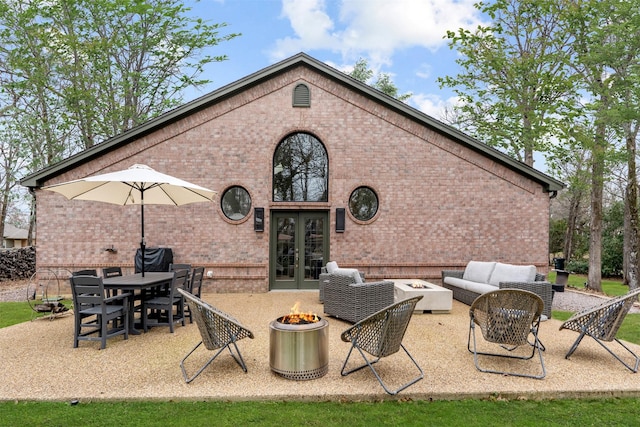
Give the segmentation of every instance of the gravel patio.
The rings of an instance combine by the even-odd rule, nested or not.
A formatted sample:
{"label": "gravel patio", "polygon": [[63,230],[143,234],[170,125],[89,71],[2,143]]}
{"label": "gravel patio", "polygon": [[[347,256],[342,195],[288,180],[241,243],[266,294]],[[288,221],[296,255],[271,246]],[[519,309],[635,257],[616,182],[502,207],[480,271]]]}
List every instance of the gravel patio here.
{"label": "gravel patio", "polygon": [[[41,319],[0,329],[3,386],[0,390],[0,400],[177,400],[258,400],[347,401],[393,399],[451,399],[501,397],[508,398],[545,399],[581,397],[640,396],[640,376],[629,371],[592,340],[586,338],[569,361],[563,357],[577,336],[574,332],[559,329],[561,322],[551,319],[541,324],[540,337],[546,348],[544,355],[547,377],[539,380],[480,373],[475,369],[472,356],[467,350],[468,306],[454,300],[451,314],[415,314],[403,342],[425,372],[425,378],[394,397],[386,395],[369,369],[345,377],[339,374],[350,345],[340,340],[340,334],[350,324],[329,317],[329,372],[323,378],[307,381],[291,381],[272,373],[269,366],[269,322],[286,313],[298,301],[303,310],[323,314],[317,291],[296,292],[272,292],[260,294],[204,294],[203,299],[238,319],[255,334],[255,339],[245,339],[237,343],[248,367],[248,373],[244,373],[226,351],[190,385],[184,383],[179,366],[180,360],[200,339],[197,325],[188,323],[171,335],[166,327],[154,328],[148,333],[124,340],[120,337],[109,340],[106,350],[99,350],[99,342],[81,342],[79,349],[72,348],[73,315],[50,321]],[[412,365],[399,353],[383,360],[376,365],[386,382],[401,383],[415,373],[404,370]],[[524,370],[536,366],[532,361],[519,362]],[[199,356],[204,361],[210,354],[203,352]],[[640,346],[630,345],[634,351],[640,351]]]}

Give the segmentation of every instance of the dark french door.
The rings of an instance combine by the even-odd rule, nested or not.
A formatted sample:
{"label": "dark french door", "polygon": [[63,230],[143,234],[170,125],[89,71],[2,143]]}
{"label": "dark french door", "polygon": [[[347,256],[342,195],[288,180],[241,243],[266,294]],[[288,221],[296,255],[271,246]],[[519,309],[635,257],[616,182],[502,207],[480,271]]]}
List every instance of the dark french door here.
{"label": "dark french door", "polygon": [[280,212],[272,212],[270,236],[270,289],[318,289],[318,278],[321,268],[328,258],[329,240],[329,223],[328,212],[300,211],[284,211]]}

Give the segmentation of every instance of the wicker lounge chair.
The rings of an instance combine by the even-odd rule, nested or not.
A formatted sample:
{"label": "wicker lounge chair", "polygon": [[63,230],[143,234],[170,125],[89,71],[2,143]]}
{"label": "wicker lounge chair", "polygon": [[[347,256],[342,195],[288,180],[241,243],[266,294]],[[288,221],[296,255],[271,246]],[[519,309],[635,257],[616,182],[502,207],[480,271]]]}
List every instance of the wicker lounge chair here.
{"label": "wicker lounge chair", "polygon": [[[572,316],[560,326],[560,330],[565,329],[572,330],[580,334],[564,358],[569,359],[585,336],[590,336],[628,369],[635,373],[638,369],[640,358],[628,347],[622,342],[615,337],[628,312],[640,293],[640,288],[629,291],[626,295],[613,298],[602,303],[592,308],[576,313]],[[603,343],[615,341],[632,356],[634,362],[631,364],[626,362],[612,350]]]}
{"label": "wicker lounge chair", "polygon": [[394,302],[394,282],[386,281],[355,283],[354,277],[337,274],[330,274],[328,283],[324,282],[324,312],[329,315],[354,323],[388,306]]}
{"label": "wicker lounge chair", "polygon": [[[253,333],[227,314],[213,307],[199,298],[181,289],[177,289],[190,307],[190,308],[201,335],[202,339],[182,360],[180,364],[184,379],[188,383],[192,382],[206,367],[210,365],[225,348],[229,350],[230,354],[243,370],[246,374],[247,370],[246,365],[237,346],[237,341],[246,338],[254,338]],[[188,375],[185,367],[185,362],[201,344],[204,344],[207,350],[213,351],[218,350],[208,361],[191,376]],[[235,349],[236,355],[231,348],[231,344]]]}
{"label": "wicker lounge chair", "polygon": [[[478,297],[472,304],[470,308],[470,324],[468,340],[468,349],[474,356],[474,362],[477,369],[482,372],[542,379],[546,374],[542,352],[544,348],[538,337],[538,332],[543,305],[542,299],[537,295],[531,292],[518,289],[502,289],[486,293]],[[537,349],[541,368],[541,374],[533,375],[525,373],[500,371],[481,367],[479,356],[491,356],[525,360],[532,359]],[[479,351],[477,346],[476,325],[481,329],[482,335],[487,342],[497,344],[496,351]],[[525,345],[531,347],[531,354],[521,355],[513,352],[518,348]],[[528,339],[533,336],[533,343]]]}
{"label": "wicker lounge chair", "polygon": [[[400,301],[385,308],[363,319],[346,330],[341,335],[341,339],[346,342],[351,342],[351,347],[342,367],[340,375],[345,376],[368,366],[372,371],[385,391],[390,394],[394,395],[425,377],[423,371],[402,343],[407,328],[417,303],[423,297],[419,296]],[[418,376],[396,389],[390,390],[375,369],[373,365],[382,358],[397,353],[401,348],[419,372]],[[364,359],[365,363],[352,369],[346,369],[350,356],[355,348]],[[375,357],[371,362],[366,356],[365,352]]]}

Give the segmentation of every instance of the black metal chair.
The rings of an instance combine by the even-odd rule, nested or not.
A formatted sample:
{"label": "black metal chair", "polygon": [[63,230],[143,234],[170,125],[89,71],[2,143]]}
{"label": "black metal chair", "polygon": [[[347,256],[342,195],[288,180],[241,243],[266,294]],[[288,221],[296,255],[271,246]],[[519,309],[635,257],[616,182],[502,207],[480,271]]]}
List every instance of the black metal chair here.
{"label": "black metal chair", "polygon": [[[535,293],[519,289],[501,289],[480,295],[472,304],[470,308],[470,324],[468,340],[468,349],[474,356],[474,362],[477,369],[482,372],[542,379],[546,374],[542,352],[544,348],[538,337],[538,332],[544,304],[543,300]],[[511,371],[507,372],[481,367],[479,356],[489,356],[525,360],[532,359],[537,349],[541,368],[541,374],[533,374]],[[479,351],[476,335],[476,325],[480,328],[485,341],[496,345],[495,350]],[[524,346],[531,346],[531,353],[520,354],[515,350]],[[528,337],[533,336],[533,343]],[[473,348],[470,346],[473,340]]]}
{"label": "black metal chair", "polygon": [[[192,294],[199,298],[201,297],[203,277],[204,277],[204,267],[197,267],[192,269],[191,277],[189,283],[189,287],[188,291]],[[193,319],[190,306],[185,304],[185,316],[189,318],[190,323],[193,323]]]}
{"label": "black metal chair", "polygon": [[[185,299],[186,303],[190,308],[201,335],[202,340],[183,358],[180,364],[184,380],[189,383],[202,373],[204,369],[212,363],[221,352],[226,348],[234,359],[246,374],[247,370],[246,365],[237,346],[238,341],[245,338],[254,338],[253,333],[229,315],[213,307],[199,298],[186,291],[179,289],[178,291]],[[185,362],[203,343],[207,350],[213,351],[217,350],[213,356],[190,377],[187,373]],[[235,349],[235,355],[231,348],[231,344]]]}
{"label": "black metal chair", "polygon": [[[341,339],[346,342],[351,342],[351,347],[342,367],[340,375],[345,376],[368,366],[372,371],[385,391],[390,394],[394,395],[425,377],[423,371],[402,343],[406,331],[418,301],[424,297],[419,296],[400,301],[372,314],[356,323],[341,334]],[[393,390],[389,389],[373,366],[382,358],[397,353],[401,348],[418,370],[419,375],[403,385]],[[355,348],[363,358],[366,363],[351,369],[347,370],[348,361]],[[375,357],[375,360],[370,361],[365,354],[365,352]]]}
{"label": "black metal chair", "polygon": [[[572,330],[580,334],[564,358],[568,359],[573,354],[584,337],[589,336],[592,338],[628,369],[635,373],[637,372],[640,361],[640,357],[616,337],[618,331],[625,318],[632,306],[640,294],[640,288],[637,288],[624,295],[610,299],[592,308],[574,314],[560,326],[560,330],[565,329]],[[629,363],[623,360],[621,356],[617,354],[603,342],[616,342],[633,357],[633,362]]]}
{"label": "black metal chair", "polygon": [[[143,300],[142,307],[142,320],[144,332],[147,332],[149,326],[169,326],[170,332],[174,333],[174,324],[180,322],[184,327],[185,323],[184,300],[178,289],[187,289],[188,283],[188,274],[187,270],[176,270],[171,284],[162,291],[148,299]],[[150,319],[149,311],[154,311],[154,316]]]}
{"label": "black metal chair", "polygon": [[[95,341],[100,341],[102,349],[106,348],[106,339],[120,335],[124,335],[124,339],[128,339],[129,324],[128,293],[124,293],[114,297],[107,297],[101,277],[93,276],[78,275],[70,277],[74,308],[74,348],[78,347],[80,340]],[[109,323],[116,319],[122,319],[122,327],[109,329]]]}

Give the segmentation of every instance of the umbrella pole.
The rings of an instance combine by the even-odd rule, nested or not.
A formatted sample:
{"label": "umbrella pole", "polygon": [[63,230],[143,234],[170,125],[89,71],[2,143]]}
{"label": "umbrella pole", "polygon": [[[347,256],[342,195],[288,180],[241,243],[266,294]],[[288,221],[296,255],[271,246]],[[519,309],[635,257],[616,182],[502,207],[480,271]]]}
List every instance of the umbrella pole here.
{"label": "umbrella pole", "polygon": [[141,191],[141,240],[140,244],[142,260],[141,258],[141,272],[143,278],[145,275],[145,249],[144,226],[144,191]]}

